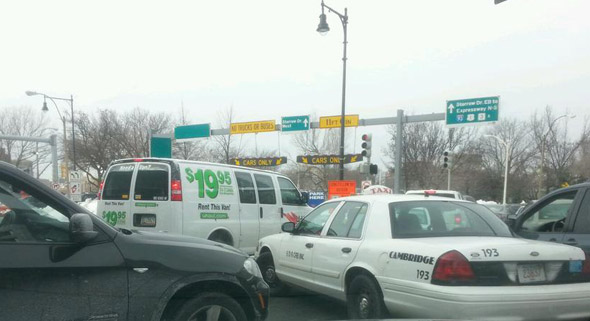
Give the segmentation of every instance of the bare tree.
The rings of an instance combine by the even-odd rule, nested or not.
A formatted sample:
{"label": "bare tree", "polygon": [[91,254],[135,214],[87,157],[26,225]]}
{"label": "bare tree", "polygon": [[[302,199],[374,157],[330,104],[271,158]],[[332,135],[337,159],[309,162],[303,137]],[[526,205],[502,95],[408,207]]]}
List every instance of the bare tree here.
{"label": "bare tree", "polygon": [[[1,117],[0,120],[0,133],[5,135],[47,137],[49,134],[45,119],[44,114],[38,110],[27,106],[19,107],[5,107],[0,110]],[[44,144],[38,145],[34,142],[13,140],[0,140],[0,147],[3,151],[4,159],[18,166],[25,160],[36,161],[37,151],[39,155],[40,162],[44,162],[45,158],[49,155],[49,148]]]}
{"label": "bare tree", "polygon": [[168,114],[164,113],[157,113],[153,114],[148,111],[138,107],[129,112],[122,115],[121,120],[122,125],[121,130],[118,134],[118,138],[122,149],[126,152],[129,157],[147,157],[149,154],[149,132],[156,133],[167,133],[171,131],[173,127],[172,117]]}
{"label": "bare tree", "polygon": [[568,182],[573,178],[572,174],[576,155],[578,151],[584,144],[590,134],[590,128],[588,125],[588,119],[585,119],[582,131],[578,138],[572,138],[569,132],[568,117],[560,116],[555,116],[550,106],[547,106],[542,115],[534,114],[531,121],[534,137],[539,153],[539,158],[538,166],[540,170],[540,176],[541,184],[539,184],[542,188],[541,193],[557,188],[563,183]]}
{"label": "bare tree", "polygon": [[[213,143],[214,143],[210,150],[211,161],[229,164],[231,163],[231,159],[239,157],[242,153],[242,137],[235,137],[235,135],[227,134],[229,135],[216,135],[212,137]],[[230,128],[231,123],[233,123],[235,119],[235,115],[233,105],[218,114],[218,121],[217,125],[223,128]]]}
{"label": "bare tree", "polygon": [[407,189],[446,188],[446,173],[442,165],[442,156],[444,151],[451,151],[453,159],[451,166],[452,171],[461,166],[465,172],[464,163],[472,146],[472,140],[476,133],[476,129],[470,128],[461,128],[454,130],[450,136],[440,122],[405,123],[402,133],[402,164],[395,164],[394,154],[397,131],[394,124],[388,128],[389,136],[389,142],[384,152],[392,159],[389,168],[393,172],[402,166],[403,186]]}

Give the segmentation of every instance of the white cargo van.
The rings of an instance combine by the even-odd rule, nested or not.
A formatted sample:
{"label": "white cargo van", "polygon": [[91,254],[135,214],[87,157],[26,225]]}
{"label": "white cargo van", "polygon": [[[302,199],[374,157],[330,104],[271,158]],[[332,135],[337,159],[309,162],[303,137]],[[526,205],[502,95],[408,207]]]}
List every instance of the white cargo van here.
{"label": "white cargo van", "polygon": [[231,245],[249,253],[254,253],[259,239],[265,236],[281,232],[282,223],[295,220],[306,215],[312,209],[306,205],[306,198],[287,177],[275,172],[213,163],[157,158],[146,158],[142,159],[126,159],[115,161],[110,165],[100,190],[97,214],[114,226],[129,229],[146,230],[201,237]]}

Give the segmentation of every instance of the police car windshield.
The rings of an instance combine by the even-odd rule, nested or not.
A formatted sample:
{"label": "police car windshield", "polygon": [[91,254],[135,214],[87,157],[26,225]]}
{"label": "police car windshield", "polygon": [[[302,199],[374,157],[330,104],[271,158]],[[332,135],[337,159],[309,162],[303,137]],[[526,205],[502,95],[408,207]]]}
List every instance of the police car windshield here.
{"label": "police car windshield", "polygon": [[475,204],[461,202],[435,201],[409,201],[389,203],[390,219],[393,238],[428,237],[467,236],[500,236],[509,237],[513,235],[505,224],[490,212],[485,210],[482,206]]}

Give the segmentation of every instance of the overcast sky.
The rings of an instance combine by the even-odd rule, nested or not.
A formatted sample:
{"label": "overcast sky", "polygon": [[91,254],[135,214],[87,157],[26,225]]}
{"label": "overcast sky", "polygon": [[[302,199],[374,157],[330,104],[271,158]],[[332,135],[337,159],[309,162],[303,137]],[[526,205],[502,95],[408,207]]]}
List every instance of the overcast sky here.
{"label": "overcast sky", "polygon": [[[0,106],[42,105],[42,97],[26,97],[23,91],[32,90],[56,96],[74,95],[76,110],[90,111],[97,108],[130,109],[137,107],[178,114],[183,101],[189,119],[195,123],[215,123],[219,111],[233,105],[239,121],[275,119],[291,115],[336,115],[340,113],[342,65],[342,27],[336,15],[326,12],[331,31],[323,37],[316,32],[320,10],[320,0],[229,1],[32,1],[5,1],[0,4],[0,28],[2,32]],[[434,0],[428,1],[326,0],[336,11],[348,6],[349,22],[347,112],[365,118],[394,116],[398,108],[409,114],[444,112],[445,100],[500,95],[500,116],[527,119],[535,111],[551,104],[557,114],[570,113],[578,116],[569,123],[576,129],[590,113],[590,2],[586,0],[510,0],[495,6],[492,0]],[[373,131],[376,153],[385,144],[384,127],[358,128],[358,146],[361,133]],[[277,133],[258,135],[258,143],[277,144]],[[281,146],[287,149],[289,139],[284,135]]]}

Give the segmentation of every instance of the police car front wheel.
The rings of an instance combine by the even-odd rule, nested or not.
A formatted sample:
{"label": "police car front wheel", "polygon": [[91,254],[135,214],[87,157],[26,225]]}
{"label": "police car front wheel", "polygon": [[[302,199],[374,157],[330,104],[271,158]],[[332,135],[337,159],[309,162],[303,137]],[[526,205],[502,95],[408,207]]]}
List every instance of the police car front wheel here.
{"label": "police car front wheel", "polygon": [[285,295],[288,291],[288,287],[283,283],[279,279],[276,274],[275,267],[272,254],[269,252],[265,252],[260,255],[257,260],[260,269],[263,276],[264,281],[269,285],[272,295]]}
{"label": "police car front wheel", "polygon": [[383,302],[382,294],[378,285],[374,279],[366,275],[359,275],[354,278],[350,284],[347,295],[347,307],[349,319],[368,319],[381,318],[386,316],[387,312]]}

